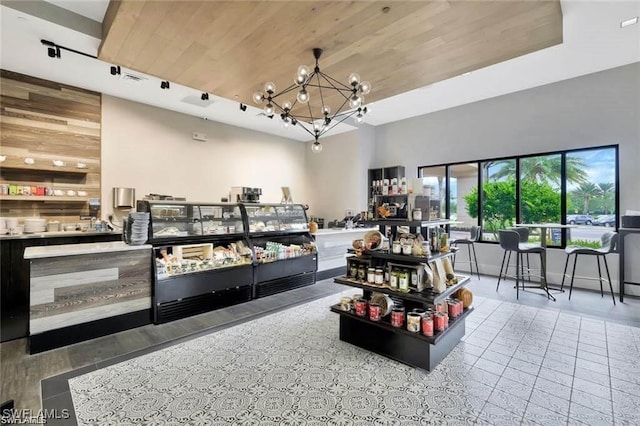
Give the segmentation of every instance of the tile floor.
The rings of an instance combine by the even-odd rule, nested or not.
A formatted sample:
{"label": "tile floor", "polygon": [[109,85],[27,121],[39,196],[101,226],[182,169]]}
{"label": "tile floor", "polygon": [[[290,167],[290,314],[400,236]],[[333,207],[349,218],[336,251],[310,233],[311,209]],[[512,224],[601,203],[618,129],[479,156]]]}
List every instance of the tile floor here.
{"label": "tile floor", "polygon": [[571,313],[542,309],[487,298],[467,319],[467,334],[452,355],[461,359],[472,379],[481,384],[482,394],[488,395],[478,418],[478,423],[507,424],[532,423],[539,424],[640,425],[640,328],[594,319]]}
{"label": "tile floor", "polygon": [[[471,424],[516,425],[640,425],[640,362],[638,356],[640,345],[640,328],[563,311],[476,296],[474,312],[467,318],[467,332],[463,340],[433,372],[422,372],[388,360],[376,361],[379,368],[389,369],[388,377],[406,374],[408,378],[402,386],[412,399],[421,402],[411,406],[415,413],[404,413],[407,407],[385,405],[384,389],[378,389],[379,394],[370,413],[384,413],[381,418],[369,413],[367,419],[385,424],[419,424],[423,421],[444,425]],[[324,305],[316,309],[319,317],[312,320],[324,334],[317,339],[328,339],[334,350],[345,350],[348,355],[335,355],[340,359],[354,360],[353,346],[337,342],[337,315],[330,313]],[[365,362],[373,362],[369,353],[357,350]],[[324,371],[335,371],[338,363],[334,360]],[[349,406],[341,407],[340,415],[349,417]],[[335,412],[330,406],[325,417],[330,420]],[[364,421],[365,417],[354,415],[351,420]],[[80,382],[93,383],[91,378],[79,378]],[[294,335],[289,347],[297,347]],[[345,293],[350,295],[354,289],[348,289]],[[244,363],[240,355],[236,362]],[[337,377],[352,377],[338,373]],[[320,362],[316,355],[312,362]],[[127,370],[127,366],[113,366]]]}

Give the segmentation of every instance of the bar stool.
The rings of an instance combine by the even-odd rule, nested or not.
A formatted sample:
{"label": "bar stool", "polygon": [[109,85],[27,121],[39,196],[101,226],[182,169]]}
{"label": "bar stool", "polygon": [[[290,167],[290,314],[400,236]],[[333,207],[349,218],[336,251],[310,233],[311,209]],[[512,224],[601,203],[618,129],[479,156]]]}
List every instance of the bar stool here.
{"label": "bar stool", "polygon": [[[480,279],[477,257],[475,249],[475,242],[479,241],[482,229],[482,226],[472,226],[470,233],[470,237],[465,239],[455,239],[451,241],[450,245],[457,247],[460,244],[466,245],[468,249],[468,261],[464,261],[464,263],[469,263],[471,276],[473,273],[473,264],[475,261],[476,272],[478,276],[478,279]],[[457,252],[453,258],[453,264],[454,270],[457,256]],[[473,251],[473,259],[472,256],[472,249]]]}
{"label": "bar stool", "polygon": [[[574,261],[570,284],[569,299],[570,301],[573,286],[578,255],[587,255],[596,256],[599,276],[597,279],[600,283],[601,297],[604,297],[603,286],[603,281],[607,281],[609,285],[614,305],[616,304],[607,262],[606,255],[615,251],[619,235],[615,232],[607,232],[601,236],[601,248],[595,249],[587,247],[577,246],[570,246],[566,247],[567,258],[565,264],[561,288],[563,288],[565,279],[569,277],[566,273],[570,257],[574,255]],[[600,263],[600,257],[603,258],[607,275],[607,279],[603,279]],[[578,278],[590,280],[596,280],[596,278],[579,276]]]}
{"label": "bar stool", "polygon": [[[537,288],[542,288],[546,293],[547,297],[555,301],[555,298],[549,293],[547,284],[545,258],[545,248],[540,246],[527,243],[520,243],[520,234],[514,230],[499,230],[499,239],[500,245],[504,250],[503,258],[499,275],[496,291],[498,291],[501,278],[503,277],[503,268],[505,280],[506,279],[510,260],[511,252],[516,252],[516,269],[515,274],[517,295],[517,299],[519,298],[520,280],[524,281],[524,272],[520,265],[522,254],[536,254],[540,255],[541,269],[540,277],[542,286]],[[505,261],[508,252],[509,256],[505,268]],[[523,289],[525,288],[523,282]]]}
{"label": "bar stool", "polygon": [[[526,244],[526,247],[537,247],[537,244],[528,242],[530,232],[529,228],[523,227],[514,227],[512,228],[506,228],[509,230],[513,230],[518,233],[520,238],[519,241],[520,245],[524,247]],[[540,271],[537,269],[530,269],[530,260],[528,252],[526,255],[526,268],[528,277],[528,281],[531,281],[531,270]],[[521,269],[524,270],[524,253],[520,253],[521,265]]]}

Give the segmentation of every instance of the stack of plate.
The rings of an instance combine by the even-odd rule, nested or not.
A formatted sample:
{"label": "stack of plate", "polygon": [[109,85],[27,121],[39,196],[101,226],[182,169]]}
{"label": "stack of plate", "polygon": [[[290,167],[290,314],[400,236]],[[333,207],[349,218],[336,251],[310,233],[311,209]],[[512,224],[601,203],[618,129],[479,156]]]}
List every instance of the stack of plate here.
{"label": "stack of plate", "polygon": [[149,213],[133,212],[128,216],[124,230],[125,234],[125,241],[131,245],[141,245],[145,243],[148,237],[149,217]]}
{"label": "stack of plate", "polygon": [[34,218],[28,218],[24,220],[24,233],[38,233],[46,231],[46,219]]}

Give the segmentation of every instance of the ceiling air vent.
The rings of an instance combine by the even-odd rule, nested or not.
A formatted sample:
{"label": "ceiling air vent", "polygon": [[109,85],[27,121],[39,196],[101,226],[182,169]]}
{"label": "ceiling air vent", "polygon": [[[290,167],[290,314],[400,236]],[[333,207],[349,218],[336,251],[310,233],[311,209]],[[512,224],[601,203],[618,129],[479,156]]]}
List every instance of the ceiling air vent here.
{"label": "ceiling air vent", "polygon": [[127,82],[132,83],[140,83],[149,79],[146,78],[138,75],[124,72],[122,75],[122,79]]}

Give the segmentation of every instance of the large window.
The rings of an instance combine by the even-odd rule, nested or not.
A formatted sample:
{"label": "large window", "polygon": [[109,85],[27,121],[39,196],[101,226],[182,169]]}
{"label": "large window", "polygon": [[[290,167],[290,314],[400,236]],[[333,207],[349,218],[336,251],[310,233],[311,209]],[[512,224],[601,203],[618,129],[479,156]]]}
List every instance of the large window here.
{"label": "large window", "polygon": [[[576,225],[564,233],[560,228],[552,229],[547,233],[547,245],[561,247],[567,244],[578,244],[599,247],[601,235],[617,226],[618,186],[618,146],[602,147],[444,165],[421,167],[418,171],[424,186],[432,196],[433,202],[437,203],[442,216],[452,219],[451,234],[455,237],[466,237],[471,226],[481,224],[483,228],[482,241],[497,241],[498,230],[514,226],[519,223],[555,223]],[[540,234],[532,227],[529,242],[540,241]]]}

